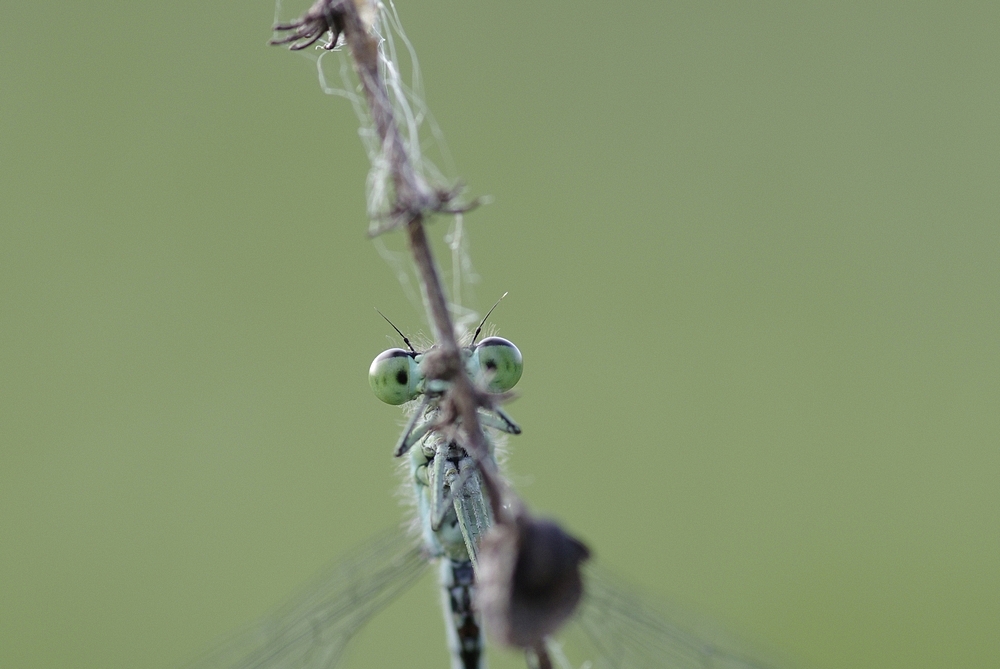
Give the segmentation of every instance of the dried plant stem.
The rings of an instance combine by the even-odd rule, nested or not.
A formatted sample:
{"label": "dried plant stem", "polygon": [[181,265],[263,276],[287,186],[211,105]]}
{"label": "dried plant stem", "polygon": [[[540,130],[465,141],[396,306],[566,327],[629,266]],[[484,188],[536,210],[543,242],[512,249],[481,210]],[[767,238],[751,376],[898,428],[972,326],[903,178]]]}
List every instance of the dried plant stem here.
{"label": "dried plant stem", "polygon": [[[402,137],[387,86],[380,74],[379,44],[371,34],[356,5],[371,0],[318,0],[301,19],[275,27],[290,33],[272,42],[300,49],[312,45],[328,32],[333,36],[325,48],[333,48],[343,34],[364,94],[390,175],[395,198],[389,213],[390,221],[381,231],[404,226],[437,344],[422,356],[421,369],[427,379],[447,381],[446,389],[438,404],[436,429],[449,432],[475,461],[488,496],[495,525],[481,540],[477,580],[481,587],[478,603],[486,625],[503,643],[525,649],[530,666],[539,669],[551,669],[552,665],[544,640],[566,620],[578,603],[583,591],[578,565],[590,555],[586,546],[560,529],[555,523],[534,519],[503,480],[491,455],[479,416],[479,408],[494,408],[498,399],[477,388],[467,374],[440,277],[424,227],[427,217],[436,213],[460,213],[464,209],[451,205],[459,191],[435,190],[428,185],[415,168]],[[473,470],[469,467],[451,487],[460,490]]]}
{"label": "dried plant stem", "polygon": [[[435,193],[416,173],[402,141],[386,86],[379,74],[378,44],[366,28],[353,2],[349,0],[339,3],[344,15],[344,36],[368,104],[371,116],[387,159],[395,193],[394,216],[403,218],[409,247],[419,274],[422,290],[436,338],[440,378],[450,381],[448,400],[452,403],[466,437],[465,449],[477,460],[496,522],[507,522],[509,514],[504,503],[512,496],[488,454],[488,445],[479,419],[478,408],[484,404],[482,395],[470,380],[462,363],[461,350],[456,338],[443,287],[424,227],[426,216],[444,209],[451,194]],[[520,507],[515,500],[513,506]]]}

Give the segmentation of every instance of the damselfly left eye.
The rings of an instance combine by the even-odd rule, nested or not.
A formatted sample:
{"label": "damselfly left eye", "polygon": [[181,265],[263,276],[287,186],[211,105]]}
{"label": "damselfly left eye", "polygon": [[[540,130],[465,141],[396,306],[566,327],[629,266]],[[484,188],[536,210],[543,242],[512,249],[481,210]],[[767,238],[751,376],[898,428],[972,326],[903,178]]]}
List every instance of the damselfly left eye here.
{"label": "damselfly left eye", "polygon": [[421,376],[418,365],[411,352],[402,349],[394,348],[383,352],[376,357],[370,366],[369,375],[369,381],[372,389],[377,398],[386,403],[393,405],[403,404],[416,398],[420,393],[418,386],[421,380]]}
{"label": "damselfly left eye", "polygon": [[488,391],[497,393],[507,391],[516,385],[523,372],[523,361],[521,353],[514,344],[507,340],[499,337],[489,337],[482,340],[476,347],[474,354],[477,360]]}

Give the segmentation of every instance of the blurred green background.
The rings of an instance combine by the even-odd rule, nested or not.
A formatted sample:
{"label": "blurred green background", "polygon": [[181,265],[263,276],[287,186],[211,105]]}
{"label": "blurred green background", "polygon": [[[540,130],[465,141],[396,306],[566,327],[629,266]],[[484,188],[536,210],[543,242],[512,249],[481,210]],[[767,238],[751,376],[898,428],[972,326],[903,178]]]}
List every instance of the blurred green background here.
{"label": "blurred green background", "polygon": [[[479,310],[511,291],[491,320],[522,349],[527,367],[512,412],[526,432],[512,443],[511,474],[535,509],[558,517],[591,544],[602,561],[647,592],[704,614],[799,667],[833,668],[1000,667],[1000,268],[1000,6],[995,3],[493,2],[400,0],[399,11],[424,67],[427,96],[470,191],[495,201],[467,218]],[[371,359],[390,342],[376,305],[407,332],[427,332],[426,322],[364,233],[366,160],[349,104],[321,93],[311,62],[267,46],[272,2],[6,2],[0,56],[0,667],[170,668],[271,607],[333,556],[400,518],[392,449],[401,414],[372,397],[365,376]],[[427,580],[368,627],[345,667],[444,667],[443,633],[431,580]],[[292,17],[308,4],[288,2],[281,13]]]}

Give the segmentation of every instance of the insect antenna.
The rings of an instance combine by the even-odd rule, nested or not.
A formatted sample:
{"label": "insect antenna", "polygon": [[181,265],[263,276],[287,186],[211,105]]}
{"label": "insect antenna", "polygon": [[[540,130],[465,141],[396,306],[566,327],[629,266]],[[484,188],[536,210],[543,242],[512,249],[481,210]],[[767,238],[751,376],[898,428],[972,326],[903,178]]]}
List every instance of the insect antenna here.
{"label": "insect antenna", "polygon": [[491,314],[503,299],[507,296],[508,292],[505,292],[497,301],[489,311],[484,318],[480,324],[477,328],[475,332],[470,346],[474,344],[487,320]]}
{"label": "insect antenna", "polygon": [[406,335],[405,335],[379,310],[375,308],[376,312],[385,319],[388,324],[401,336],[404,342],[408,347],[412,353],[417,354],[416,350],[414,349]]}

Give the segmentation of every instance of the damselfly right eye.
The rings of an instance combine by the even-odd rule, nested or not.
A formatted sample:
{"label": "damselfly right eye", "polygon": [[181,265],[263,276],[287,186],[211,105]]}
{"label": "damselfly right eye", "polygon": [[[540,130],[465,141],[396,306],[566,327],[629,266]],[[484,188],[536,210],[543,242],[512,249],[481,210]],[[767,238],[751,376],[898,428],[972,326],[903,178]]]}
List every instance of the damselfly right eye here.
{"label": "damselfly right eye", "polygon": [[418,389],[421,379],[419,367],[411,352],[402,349],[394,348],[383,352],[376,357],[370,366],[369,375],[370,385],[376,397],[386,403],[393,405],[403,404],[416,398],[421,393]]}
{"label": "damselfly right eye", "polygon": [[523,361],[521,353],[513,343],[500,337],[489,337],[482,340],[475,348],[474,355],[478,361],[480,371],[486,383],[487,390],[496,393],[502,393],[514,387],[522,375],[523,369]]}

